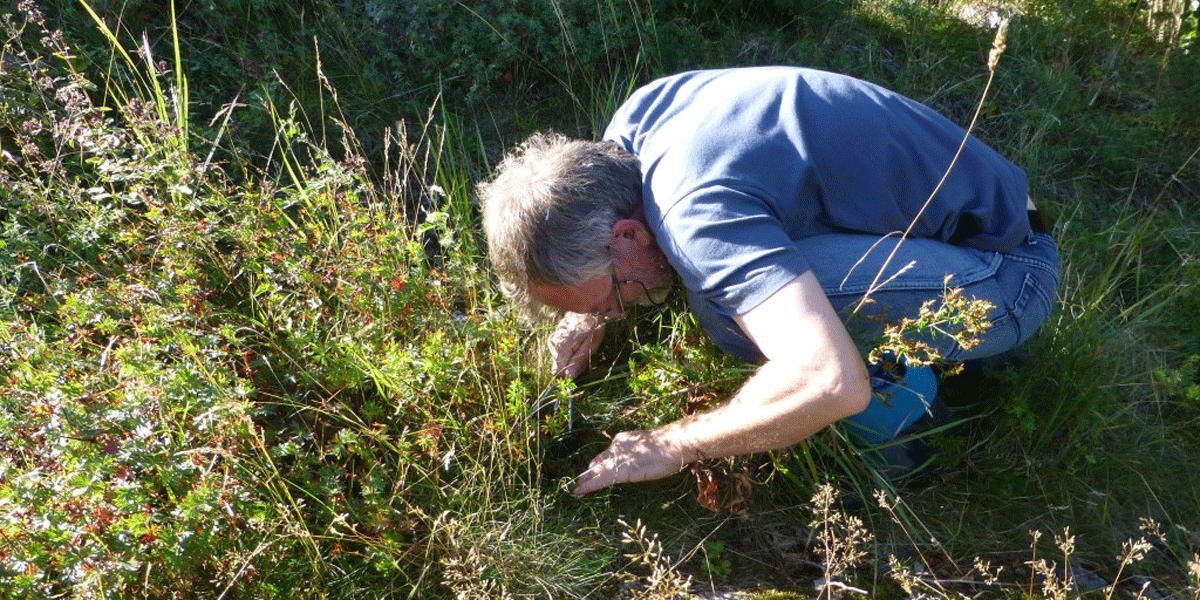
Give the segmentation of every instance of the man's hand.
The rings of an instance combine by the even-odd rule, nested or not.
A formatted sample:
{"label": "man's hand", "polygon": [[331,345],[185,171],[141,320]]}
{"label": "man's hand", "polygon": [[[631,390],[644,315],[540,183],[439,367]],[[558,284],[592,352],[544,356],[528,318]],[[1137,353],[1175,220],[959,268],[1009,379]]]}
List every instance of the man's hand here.
{"label": "man's hand", "polygon": [[577,486],[573,492],[577,497],[617,483],[638,482],[661,478],[674,474],[699,457],[686,450],[683,445],[661,430],[638,430],[617,434],[607,449],[592,460],[588,469],[577,478]]}
{"label": "man's hand", "polygon": [[596,351],[603,339],[604,331],[604,322],[596,315],[576,313],[567,313],[559,322],[547,341],[554,363],[555,375],[570,378],[578,377],[587,367],[591,356]]}
{"label": "man's hand", "polygon": [[851,339],[812,273],[807,271],[754,308],[734,319],[768,359],[732,398],[714,408],[647,431],[632,431],[615,436],[608,449],[597,456],[579,479],[574,493],[579,496],[616,483],[639,482],[671,475],[695,460],[748,454],[788,447],[834,422],[864,410],[870,399],[870,387],[865,367]]}

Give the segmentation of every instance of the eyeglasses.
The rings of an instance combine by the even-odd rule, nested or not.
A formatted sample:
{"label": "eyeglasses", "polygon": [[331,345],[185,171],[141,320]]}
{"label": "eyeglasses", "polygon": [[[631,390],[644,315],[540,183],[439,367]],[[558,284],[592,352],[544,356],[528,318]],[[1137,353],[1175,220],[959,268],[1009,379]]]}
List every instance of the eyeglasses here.
{"label": "eyeglasses", "polygon": [[617,279],[614,265],[610,271],[612,281],[611,292],[616,297],[616,311],[614,312],[611,304],[597,314],[603,322],[610,322],[622,318],[626,312],[626,306],[620,286],[627,284],[633,284],[639,286],[642,292],[637,298],[639,304],[643,298],[646,303],[654,307],[660,307],[666,305],[666,294],[664,293],[660,299],[656,300],[651,292],[642,281],[631,279]]}

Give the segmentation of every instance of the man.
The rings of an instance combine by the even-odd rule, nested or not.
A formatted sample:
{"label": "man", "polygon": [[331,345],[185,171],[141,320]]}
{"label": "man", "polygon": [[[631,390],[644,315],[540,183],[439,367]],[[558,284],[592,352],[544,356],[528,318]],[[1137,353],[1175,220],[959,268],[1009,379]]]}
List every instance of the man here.
{"label": "man", "polygon": [[800,68],[768,67],[683,73],[656,81],[636,91],[618,110],[600,142],[573,141],[560,136],[536,134],[504,158],[492,180],[479,185],[490,257],[506,295],[521,306],[554,308],[565,313],[549,341],[558,374],[578,376],[601,341],[605,322],[622,316],[629,304],[660,300],[677,275],[688,293],[689,309],[722,349],[760,367],[735,395],[714,409],[654,429],[619,433],[576,482],[579,495],[617,483],[642,481],[671,475],[695,460],[786,448],[840,419],[861,419],[876,441],[896,435],[926,408],[929,394],[872,398],[872,378],[842,319],[869,291],[874,313],[894,318],[916,315],[923,301],[940,296],[946,284],[992,304],[990,328],[975,348],[963,349],[941,336],[928,340],[948,360],[977,358],[999,353],[1027,339],[1048,315],[1059,278],[1055,242],[1037,221],[1024,172],[930,108],[877,86],[847,76]]}

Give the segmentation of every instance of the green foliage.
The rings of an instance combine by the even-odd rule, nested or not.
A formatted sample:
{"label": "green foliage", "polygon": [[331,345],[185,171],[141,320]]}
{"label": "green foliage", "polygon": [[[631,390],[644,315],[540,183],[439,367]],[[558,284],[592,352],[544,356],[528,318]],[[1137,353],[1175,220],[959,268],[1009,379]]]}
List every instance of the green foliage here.
{"label": "green foliage", "polygon": [[162,119],[155,107],[162,97],[133,97],[116,112],[94,105],[87,92],[96,88],[71,67],[71,50],[56,33],[42,30],[41,14],[32,8],[18,16],[6,16],[4,58],[22,58],[2,73],[5,96],[0,121],[4,142],[2,209],[5,215],[2,306],[5,322],[1,362],[6,402],[0,415],[4,504],[3,533],[7,543],[0,578],[18,595],[59,594],[71,589],[119,589],[153,571],[161,574],[149,589],[186,590],[206,578],[238,568],[232,558],[256,537],[231,535],[236,531],[264,531],[269,527],[236,459],[254,451],[254,435],[247,400],[255,389],[236,369],[236,357],[214,315],[202,311],[207,280],[187,250],[213,233],[201,226],[211,216],[198,165],[179,145],[181,122]]}
{"label": "green foliage", "polygon": [[733,573],[733,569],[732,562],[725,553],[726,543],[722,540],[712,540],[704,544],[704,561],[703,568],[710,576],[719,579],[728,579]]}
{"label": "green foliage", "polygon": [[[995,307],[989,302],[967,298],[961,289],[945,289],[940,298],[925,301],[915,318],[905,318],[897,323],[889,323],[884,328],[883,339],[868,352],[868,361],[872,363],[884,363],[890,356],[916,366],[925,366],[934,364],[942,358],[934,347],[922,340],[948,338],[961,348],[970,349],[977,346],[981,337],[992,326],[987,314]],[[947,275],[946,284],[952,278]]]}
{"label": "green foliage", "polygon": [[728,398],[748,374],[748,370],[734,362],[713,345],[701,339],[689,317],[683,317],[675,325],[671,337],[658,344],[648,344],[638,347],[630,361],[629,389],[638,402],[629,415],[638,427],[661,425],[687,415],[705,410]]}
{"label": "green foliage", "polygon": [[[437,565],[450,569],[459,553],[492,546],[494,537],[444,536],[442,509],[457,505],[466,523],[500,508],[471,498],[513,494],[508,483],[538,477],[529,441],[538,439],[514,408],[493,405],[504,389],[521,390],[521,340],[512,317],[490,313],[488,287],[464,202],[445,202],[439,181],[459,195],[468,188],[446,161],[418,159],[415,145],[397,148],[404,173],[385,194],[369,182],[358,154],[336,160],[311,140],[292,112],[276,116],[278,173],[236,184],[217,165],[197,159],[210,148],[190,134],[185,112],[159,110],[164,103],[187,104],[186,87],[168,73],[147,73],[99,107],[87,93],[102,90],[74,68],[72,51],[31,6],[5,21],[3,131],[3,341],[0,428],[4,552],[0,553],[0,587],[17,596],[88,595],[216,597],[230,591],[261,598],[313,594],[354,598],[365,588],[411,590]],[[502,579],[510,589],[549,589],[588,582],[590,574],[542,576],[545,563],[571,554],[562,535],[532,531],[513,537]],[[514,496],[504,503],[510,517],[538,526],[546,499]],[[496,483],[455,492],[450,486],[494,477]],[[586,548],[572,553],[580,563],[595,562]],[[537,547],[546,562],[531,562],[525,552]]]}
{"label": "green foliage", "polygon": [[[47,1],[48,20],[28,1],[3,18],[0,75],[0,595],[7,597],[577,597],[614,592],[624,568],[615,500],[570,499],[561,490],[609,429],[662,423],[726,399],[749,373],[702,339],[680,305],[620,329],[639,344],[611,340],[595,365],[613,378],[552,385],[535,358],[540,341],[503,308],[486,271],[471,189],[498,146],[548,124],[594,133],[633,83],[676,69],[784,62],[842,70],[895,87],[966,123],[978,99],[991,31],[960,19],[954,2],[516,2],[390,4],[232,0],[171,4],[130,0],[89,4]],[[921,494],[893,493],[901,536],[923,527],[952,545],[1012,555],[1011,531],[1037,520],[1072,519],[1090,559],[1103,563],[1147,505],[1172,527],[1160,545],[1171,555],[1141,569],[1183,583],[1196,552],[1197,319],[1197,92],[1194,1],[1173,47],[1156,39],[1139,8],[1105,0],[1024,3],[975,132],[1028,168],[1038,203],[1058,215],[1065,269],[1057,314],[1028,348],[1033,361],[978,381],[988,407],[969,424],[973,438],[947,436],[941,465],[956,479]],[[741,578],[743,543],[700,535],[691,552],[648,538],[640,525],[628,539],[642,552],[636,589],[678,593],[691,563],[716,578]],[[874,486],[834,428],[799,446],[791,462],[778,461],[763,495],[806,499],[826,478],[861,491]],[[751,475],[705,465],[696,470],[703,506],[736,513],[751,533],[768,510],[750,511]],[[663,501],[645,487],[626,486],[634,517],[658,518],[685,535],[712,523],[691,515],[692,496]],[[540,391],[561,405],[553,414],[529,416]],[[921,535],[903,542],[922,555],[945,551]],[[954,320],[932,307],[925,328]],[[1036,502],[1072,509],[1029,515]],[[807,560],[823,560],[817,548],[792,548]],[[455,114],[490,115],[469,126]],[[738,502],[715,501],[728,488]]]}
{"label": "green foliage", "polygon": [[[168,11],[160,1],[95,2],[95,14],[119,39],[147,45],[159,56],[168,56],[173,32],[177,30],[187,78],[198,86],[191,98],[199,120],[209,120],[236,97],[252,109],[234,123],[235,140],[247,152],[258,153],[274,132],[269,114],[257,109],[278,93],[286,92],[298,101],[306,128],[321,135],[320,143],[333,149],[341,140],[325,138],[333,103],[320,82],[323,78],[340,92],[339,118],[357,131],[377,131],[403,118],[417,118],[440,98],[459,110],[482,107],[484,100],[523,90],[512,102],[527,102],[527,96],[561,99],[563,109],[585,113],[599,108],[592,104],[603,82],[644,72],[645,66],[657,64],[657,28],[653,4],[641,1],[589,0],[522,1],[369,3],[320,0],[282,3],[259,0],[211,0],[182,3]],[[114,73],[106,43],[96,39],[89,11],[73,0],[47,1],[53,20],[91,41],[84,57],[96,72]],[[381,153],[375,136],[365,137],[371,161]]]}
{"label": "green foliage", "polygon": [[1154,373],[1156,382],[1160,385],[1163,393],[1169,397],[1176,399],[1185,410],[1200,411],[1200,355],[1192,355],[1180,366],[1176,368],[1167,367],[1156,369]]}

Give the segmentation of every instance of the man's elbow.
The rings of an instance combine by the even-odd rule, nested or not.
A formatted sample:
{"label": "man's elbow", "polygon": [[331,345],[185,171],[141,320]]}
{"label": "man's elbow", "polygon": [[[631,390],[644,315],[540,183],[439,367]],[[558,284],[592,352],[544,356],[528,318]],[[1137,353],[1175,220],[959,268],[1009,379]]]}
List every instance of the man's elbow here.
{"label": "man's elbow", "polygon": [[869,404],[871,397],[870,381],[865,366],[859,361],[846,365],[842,365],[830,374],[832,386],[830,390],[831,395],[838,399],[839,419],[855,415],[865,410]]}

